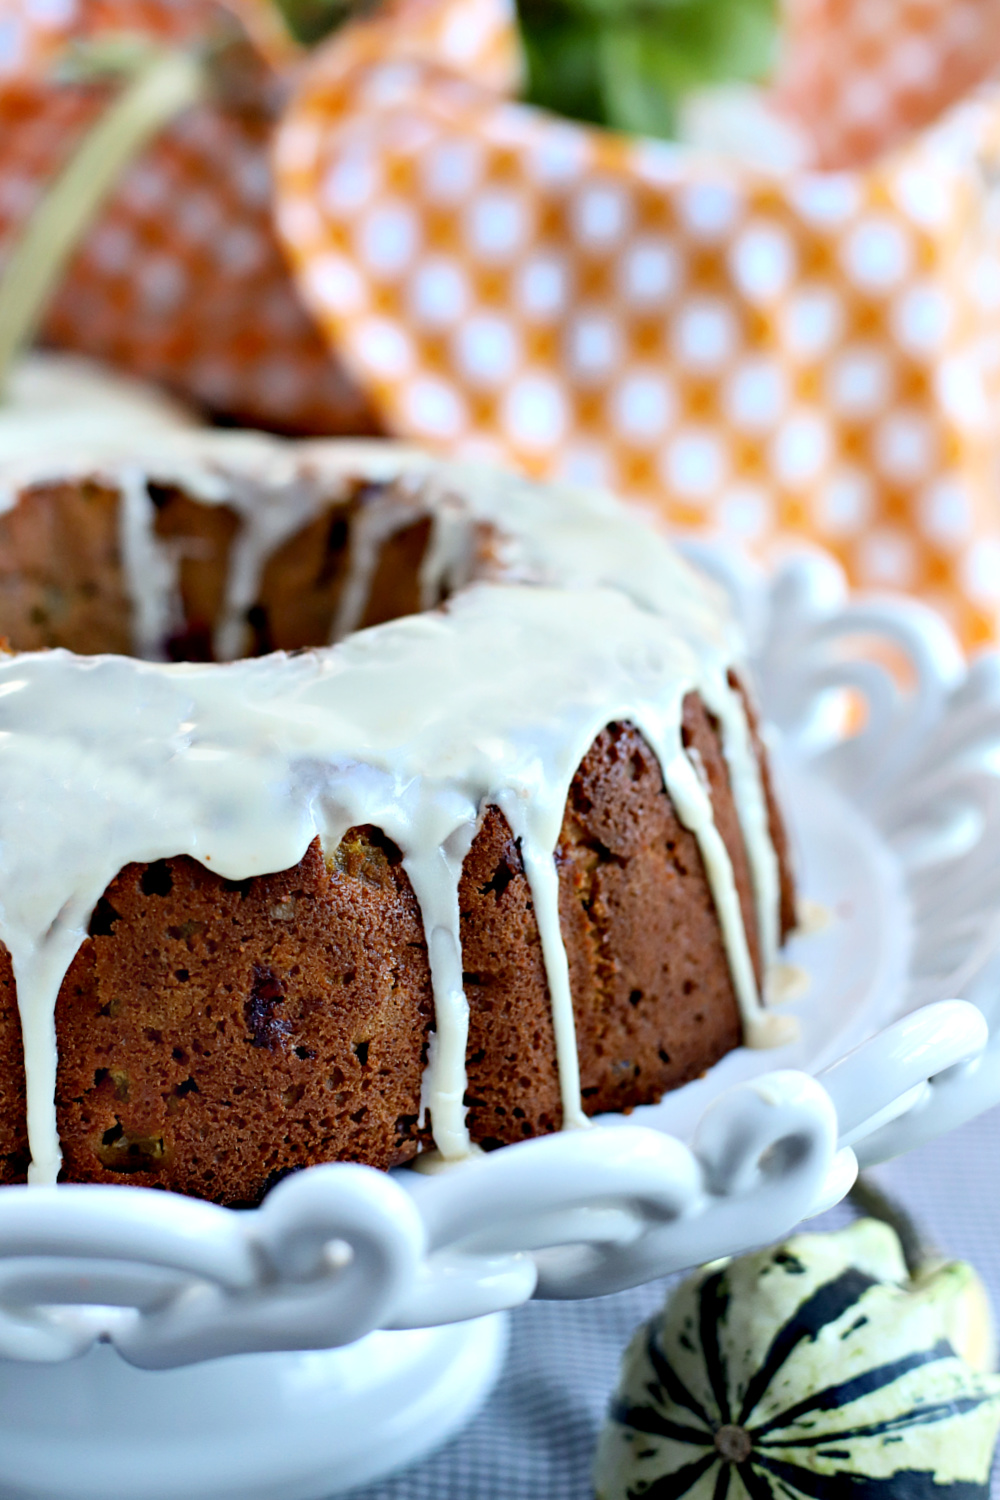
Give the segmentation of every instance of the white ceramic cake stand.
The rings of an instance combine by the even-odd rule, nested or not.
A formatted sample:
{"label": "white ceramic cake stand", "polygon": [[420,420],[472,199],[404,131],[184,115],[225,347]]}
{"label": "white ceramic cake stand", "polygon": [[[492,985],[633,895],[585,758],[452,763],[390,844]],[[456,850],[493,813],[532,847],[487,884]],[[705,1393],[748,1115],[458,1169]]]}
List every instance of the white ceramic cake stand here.
{"label": "white ceramic cake stand", "polygon": [[[880,1161],[972,1117],[1000,1096],[1000,711],[1000,658],[983,659],[968,672],[947,629],[927,611],[897,602],[847,601],[839,571],[822,557],[794,561],[769,582],[712,549],[698,549],[700,558],[728,584],[748,624],[766,716],[782,732],[778,756],[806,896],[826,911],[826,928],[795,939],[788,959],[810,975],[808,992],[788,1006],[801,1020],[801,1039],[778,1053],[740,1051],[660,1105],[580,1131],[524,1143],[433,1176],[342,1165],[313,1168],[281,1183],[258,1211],[240,1213],[129,1186],[0,1189],[0,1496],[151,1500],[320,1500],[412,1460],[459,1429],[487,1394],[503,1360],[505,1310],[535,1295],[563,1298],[604,1293],[779,1237],[847,1192],[859,1164]],[[864,731],[843,737],[862,711]]]}

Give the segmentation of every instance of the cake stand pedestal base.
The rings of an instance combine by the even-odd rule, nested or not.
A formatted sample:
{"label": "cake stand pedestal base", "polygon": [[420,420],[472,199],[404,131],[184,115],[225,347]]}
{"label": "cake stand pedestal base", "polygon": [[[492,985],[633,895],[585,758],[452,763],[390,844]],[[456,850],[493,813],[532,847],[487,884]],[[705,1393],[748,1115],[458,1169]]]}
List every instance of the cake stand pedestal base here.
{"label": "cake stand pedestal base", "polygon": [[377,1332],[346,1348],[329,1351],[233,1357],[166,1372],[147,1372],[130,1367],[109,1346],[99,1346],[77,1361],[51,1365],[0,1362],[0,1496],[5,1500],[318,1500],[379,1478],[423,1455],[455,1434],[477,1410],[499,1374],[507,1343],[507,1314],[498,1314],[472,1322],[410,1332]]}

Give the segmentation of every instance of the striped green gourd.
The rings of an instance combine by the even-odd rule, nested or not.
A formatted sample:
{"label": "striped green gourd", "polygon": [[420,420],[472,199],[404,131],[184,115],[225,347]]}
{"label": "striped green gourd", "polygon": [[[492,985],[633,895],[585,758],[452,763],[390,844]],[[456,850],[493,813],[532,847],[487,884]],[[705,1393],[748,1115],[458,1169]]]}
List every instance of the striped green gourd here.
{"label": "striped green gourd", "polygon": [[864,1218],[833,1234],[802,1234],[771,1250],[708,1266],[682,1283],[659,1315],[637,1332],[628,1349],[598,1449],[595,1477],[598,1500],[934,1500],[989,1500],[989,1472],[1000,1419],[1000,1380],[970,1364],[989,1343],[980,1335],[989,1311],[973,1268],[953,1262],[910,1278],[894,1230]]}

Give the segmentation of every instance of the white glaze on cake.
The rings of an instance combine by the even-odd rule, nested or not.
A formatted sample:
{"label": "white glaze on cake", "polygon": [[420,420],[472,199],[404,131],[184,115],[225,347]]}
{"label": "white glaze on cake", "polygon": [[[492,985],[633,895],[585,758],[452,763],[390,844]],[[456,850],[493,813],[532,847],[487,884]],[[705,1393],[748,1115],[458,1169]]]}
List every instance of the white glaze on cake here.
{"label": "white glaze on cake", "polygon": [[160,434],[194,428],[194,413],[156,387],[116,374],[108,368],[80,356],[36,350],[19,359],[8,373],[0,407],[0,465],[43,459],[50,463],[54,450],[61,452],[86,446],[88,453],[135,452],[138,444],[153,440]]}
{"label": "white glaze on cake", "polygon": [[[727,679],[742,650],[723,600],[665,542],[605,495],[552,488],[375,444],[283,444],[223,433],[182,439],[135,465],[64,458],[65,472],[97,472],[126,496],[122,524],[138,648],[158,653],[156,632],[175,617],[176,567],[153,531],[155,509],[144,492],[147,478],[232,507],[244,523],[230,572],[227,613],[216,639],[222,656],[243,650],[244,616],[270,552],[343,490],[348,478],[407,476],[394,507],[382,499],[359,512],[337,627],[343,632],[361,620],[374,566],[372,542],[425,513],[433,519],[420,582],[426,604],[451,593],[446,607],[358,632],[330,648],[208,666],[46,652],[0,661],[0,892],[0,936],[12,955],[24,1036],[32,1181],[54,1181],[60,1160],[55,1114],[55,999],[98,899],[122,866],[186,853],[227,879],[243,879],[292,867],[316,836],[332,851],[350,826],[373,823],[398,845],[424,919],[437,1017],[424,1088],[437,1147],[446,1159],[468,1153],[464,1098],[468,1006],[462,987],[458,892],[462,864],[486,805],[499,805],[521,845],[548,974],[565,1127],[585,1124],[554,858],[570,782],[595,736],[613,720],[635,723],[657,756],[677,815],[698,840],[714,898],[748,1045],[775,1045],[790,1038],[794,1024],[761,1009],[731,863],[699,767],[681,743],[682,699],[695,691],[718,720],[752,875],[763,950],[772,960],[779,940],[779,883],[762,782],[740,696]],[[500,536],[475,582],[476,529],[485,525]],[[29,476],[6,471],[7,505]]]}

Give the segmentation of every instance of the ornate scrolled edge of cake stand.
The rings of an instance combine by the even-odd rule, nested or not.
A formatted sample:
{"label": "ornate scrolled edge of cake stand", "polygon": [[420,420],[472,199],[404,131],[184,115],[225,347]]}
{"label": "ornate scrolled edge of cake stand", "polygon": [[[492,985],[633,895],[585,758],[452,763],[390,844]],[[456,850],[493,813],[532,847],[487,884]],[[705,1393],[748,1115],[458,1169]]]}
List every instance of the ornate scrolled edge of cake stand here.
{"label": "ornate scrolled edge of cake stand", "polygon": [[535,1294],[558,1298],[596,1296],[767,1241],[844,1195],[857,1172],[856,1149],[926,1103],[926,1096],[976,1066],[987,1044],[987,1023],[974,1005],[953,1000],[924,1007],[863,1044],[819,1079],[791,1070],[768,1073],[721,1095],[703,1115],[690,1146],[646,1127],[596,1128],[523,1143],[438,1176],[386,1175],[348,1163],[315,1168],[279,1183],[258,1211],[240,1213],[147,1190],[77,1186],[9,1189],[0,1195],[0,1358],[38,1362],[66,1360],[106,1341],[130,1364],[156,1371],[240,1353],[334,1349],[377,1329],[430,1328],[516,1306]]}
{"label": "ornate scrolled edge of cake stand", "polygon": [[[726,588],[749,636],[755,678],[766,718],[788,759],[808,767],[840,791],[879,833],[900,867],[909,908],[911,936],[906,993],[900,997],[899,1011],[973,989],[1000,952],[1000,655],[990,650],[968,663],[943,618],[922,604],[895,596],[849,596],[843,572],[832,558],[820,551],[798,552],[768,576],[729,547],[694,542],[683,549]],[[986,992],[978,1001],[993,1023],[993,1007]],[[856,733],[847,732],[851,721],[862,724]]]}

